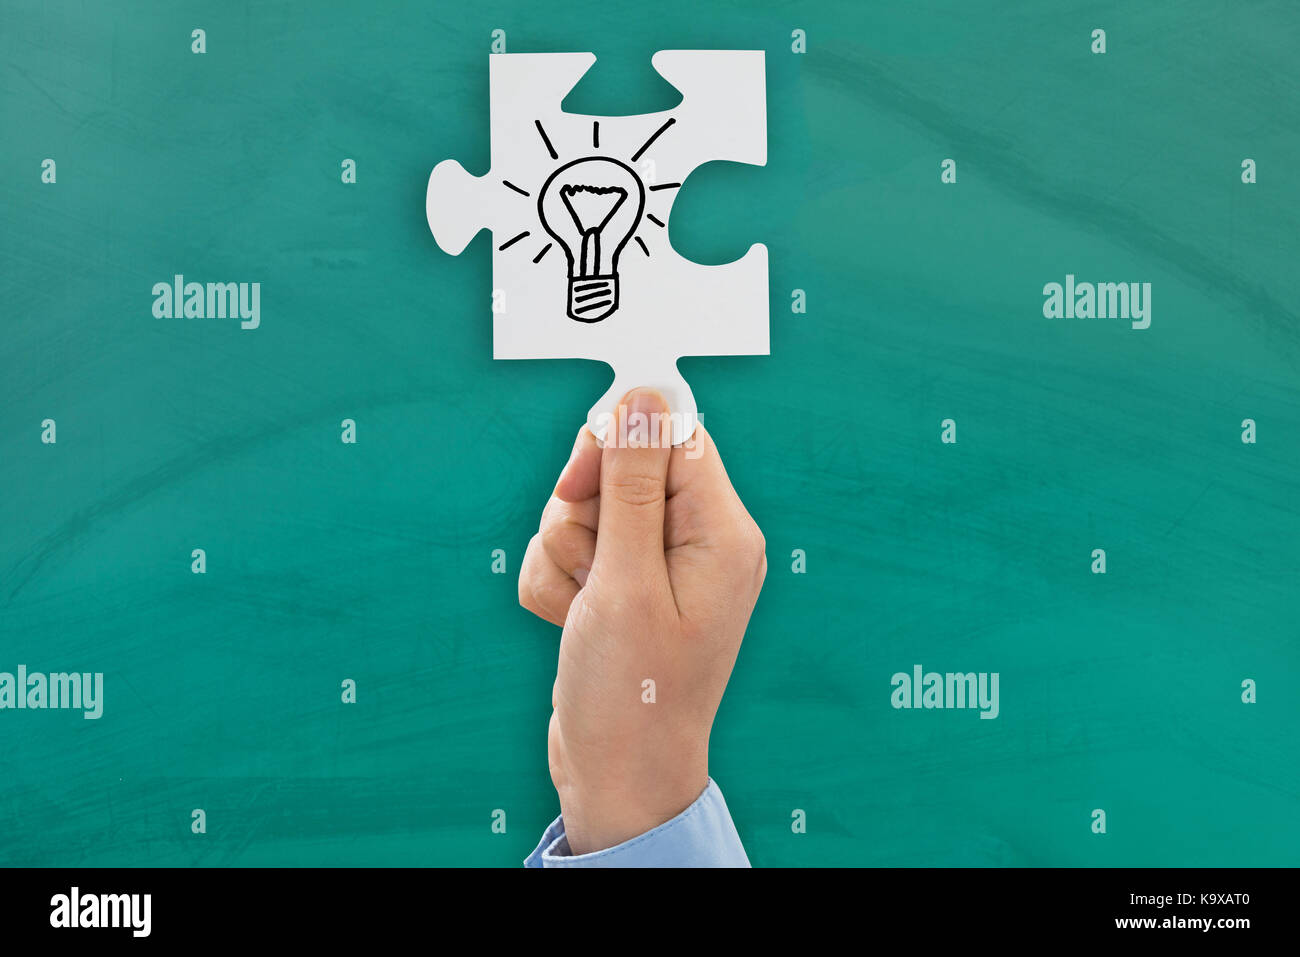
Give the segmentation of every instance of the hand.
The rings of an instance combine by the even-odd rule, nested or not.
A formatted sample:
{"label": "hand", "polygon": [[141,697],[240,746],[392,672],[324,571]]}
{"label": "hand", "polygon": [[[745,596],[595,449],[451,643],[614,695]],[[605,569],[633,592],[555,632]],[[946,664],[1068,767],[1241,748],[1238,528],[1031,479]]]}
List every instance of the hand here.
{"label": "hand", "polygon": [[688,446],[671,447],[668,408],[657,390],[633,390],[618,406],[603,449],[584,425],[526,552],[518,586],[522,606],[563,628],[548,739],[549,764],[572,854],[609,848],[668,821],[691,805],[707,787],[709,733],[766,572],[765,539],[735,493],[707,431],[700,425]]}

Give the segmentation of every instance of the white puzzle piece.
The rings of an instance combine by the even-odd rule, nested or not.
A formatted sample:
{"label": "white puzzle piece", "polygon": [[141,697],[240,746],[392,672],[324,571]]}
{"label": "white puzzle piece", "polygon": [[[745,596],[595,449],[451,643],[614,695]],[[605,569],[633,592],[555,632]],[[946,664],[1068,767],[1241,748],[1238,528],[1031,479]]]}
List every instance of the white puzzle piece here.
{"label": "white puzzle piece", "polygon": [[491,169],[484,177],[471,176],[457,161],[445,160],[433,169],[427,188],[426,213],[433,235],[444,252],[457,256],[482,227],[493,231],[493,339],[495,359],[581,358],[602,360],[615,368],[614,382],[588,413],[588,426],[602,439],[614,403],[631,388],[648,385],[663,392],[673,413],[673,442],[678,445],[692,435],[698,414],[693,394],[677,369],[677,359],[689,355],[757,355],[769,353],[767,249],[755,243],[740,260],[720,266],[701,266],[678,256],[668,243],[667,228],[676,191],[697,166],[716,160],[766,165],[765,63],[763,51],[669,51],[655,53],[653,67],[684,96],[672,111],[635,116],[596,117],[562,112],[560,103],[596,60],[590,53],[490,54]]}

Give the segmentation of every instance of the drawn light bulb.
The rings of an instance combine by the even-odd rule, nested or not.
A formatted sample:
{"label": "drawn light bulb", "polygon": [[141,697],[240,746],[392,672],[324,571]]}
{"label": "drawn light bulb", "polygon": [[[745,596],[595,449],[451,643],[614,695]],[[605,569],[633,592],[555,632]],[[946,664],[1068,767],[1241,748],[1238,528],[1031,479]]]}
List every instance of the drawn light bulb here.
{"label": "drawn light bulb", "polygon": [[564,250],[568,260],[568,316],[577,321],[591,323],[607,318],[619,308],[619,278],[617,271],[619,256],[640,223],[645,203],[645,189],[633,170],[621,162],[605,157],[589,157],[570,162],[553,171],[538,195],[538,212],[543,227]]}

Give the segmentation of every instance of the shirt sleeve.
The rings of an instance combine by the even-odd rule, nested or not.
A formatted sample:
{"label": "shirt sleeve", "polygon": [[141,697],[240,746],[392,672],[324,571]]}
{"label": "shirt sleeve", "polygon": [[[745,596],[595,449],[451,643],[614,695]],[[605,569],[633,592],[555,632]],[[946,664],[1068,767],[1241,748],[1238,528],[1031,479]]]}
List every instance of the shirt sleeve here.
{"label": "shirt sleeve", "polygon": [[523,863],[528,868],[593,867],[750,867],[749,862],[720,790],[711,777],[706,788],[698,799],[679,815],[650,831],[607,849],[579,855],[572,854],[569,848],[562,818],[558,817],[546,830],[537,847]]}

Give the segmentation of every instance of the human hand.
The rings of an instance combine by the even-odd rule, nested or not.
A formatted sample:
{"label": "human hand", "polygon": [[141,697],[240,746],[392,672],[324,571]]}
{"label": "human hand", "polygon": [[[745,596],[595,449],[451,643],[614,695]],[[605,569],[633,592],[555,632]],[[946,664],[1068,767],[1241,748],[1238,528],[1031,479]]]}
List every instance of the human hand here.
{"label": "human hand", "polygon": [[548,738],[549,764],[572,854],[609,848],[666,822],[691,805],[707,787],[710,730],[767,570],[764,538],[736,494],[709,435],[700,424],[690,445],[671,447],[668,408],[658,391],[640,389],[631,391],[617,407],[603,450],[584,425],[526,552],[518,585],[522,606],[563,629]]}

